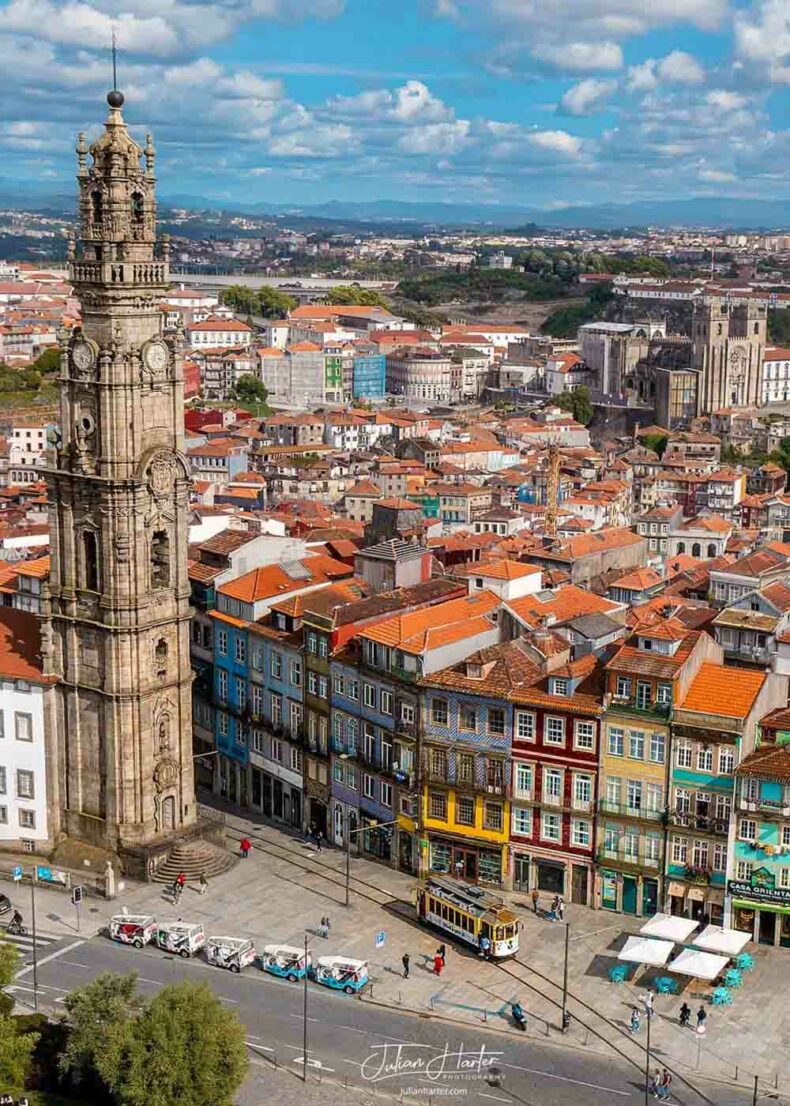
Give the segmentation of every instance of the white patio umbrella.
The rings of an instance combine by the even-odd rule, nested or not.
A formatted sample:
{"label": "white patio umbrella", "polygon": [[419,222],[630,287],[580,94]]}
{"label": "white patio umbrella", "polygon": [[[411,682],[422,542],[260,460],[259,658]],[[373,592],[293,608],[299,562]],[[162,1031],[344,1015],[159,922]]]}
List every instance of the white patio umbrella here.
{"label": "white patio umbrella", "polygon": [[708,925],[693,941],[694,946],[712,952],[735,957],[752,939],[751,934],[745,932],[712,925]]}
{"label": "white patio umbrella", "polygon": [[688,976],[694,978],[709,981],[719,976],[729,963],[730,958],[692,949],[684,949],[672,962],[669,968],[670,972]]}
{"label": "white patio umbrella", "polygon": [[627,939],[625,946],[618,954],[619,960],[659,967],[665,965],[674,947],[673,942],[651,939],[638,936],[632,936]]}
{"label": "white patio umbrella", "polygon": [[698,923],[688,918],[660,913],[657,913],[640,928],[640,933],[646,936],[653,937],[679,943],[685,943],[692,932],[698,928]]}

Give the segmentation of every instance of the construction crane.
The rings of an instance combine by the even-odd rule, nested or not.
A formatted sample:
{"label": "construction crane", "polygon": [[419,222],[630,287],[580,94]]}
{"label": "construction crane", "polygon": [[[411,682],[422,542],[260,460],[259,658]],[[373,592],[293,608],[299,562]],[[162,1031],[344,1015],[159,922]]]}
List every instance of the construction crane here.
{"label": "construction crane", "polygon": [[547,508],[544,531],[546,535],[552,538],[556,537],[557,517],[559,499],[560,467],[561,458],[558,443],[551,438],[548,443],[548,467],[546,500]]}

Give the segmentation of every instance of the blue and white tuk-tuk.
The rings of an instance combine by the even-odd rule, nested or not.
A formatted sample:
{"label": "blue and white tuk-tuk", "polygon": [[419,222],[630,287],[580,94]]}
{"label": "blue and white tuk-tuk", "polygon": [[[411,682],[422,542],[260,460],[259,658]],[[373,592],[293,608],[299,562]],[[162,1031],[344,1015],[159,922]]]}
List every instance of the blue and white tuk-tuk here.
{"label": "blue and white tuk-tuk", "polygon": [[292,982],[303,978],[311,963],[311,956],[308,951],[306,958],[304,949],[285,945],[268,945],[263,948],[260,958],[261,969],[280,978],[284,978]]}
{"label": "blue and white tuk-tuk", "polygon": [[313,974],[316,982],[334,989],[343,990],[346,994],[351,994],[361,991],[368,981],[368,966],[366,961],[358,960],[340,956],[325,956],[317,959]]}

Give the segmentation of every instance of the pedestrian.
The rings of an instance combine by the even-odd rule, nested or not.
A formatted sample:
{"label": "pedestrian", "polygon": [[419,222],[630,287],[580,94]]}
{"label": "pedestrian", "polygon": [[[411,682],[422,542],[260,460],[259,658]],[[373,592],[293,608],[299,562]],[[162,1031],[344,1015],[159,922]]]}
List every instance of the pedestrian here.
{"label": "pedestrian", "polygon": [[245,836],[240,843],[241,854],[242,858],[247,858],[250,850],[252,846],[250,840]]}
{"label": "pedestrian", "polygon": [[537,888],[534,888],[531,894],[531,898],[533,907],[533,911],[536,916],[538,913],[539,901],[540,897],[539,892]]}
{"label": "pedestrian", "polygon": [[480,955],[485,959],[489,959],[490,949],[491,943],[489,938],[485,935],[481,935],[479,945],[480,943]]}
{"label": "pedestrian", "polygon": [[463,877],[464,865],[464,860],[459,858],[454,864],[455,870],[456,878],[460,879]]}
{"label": "pedestrian", "polygon": [[446,947],[444,943],[438,947],[437,953],[441,958],[443,967],[446,966]]}
{"label": "pedestrian", "polygon": [[638,1010],[635,1006],[631,1011],[630,1024],[630,1030],[632,1034],[638,1033],[640,1026],[640,1015]]}
{"label": "pedestrian", "polygon": [[331,922],[328,914],[325,919],[326,929],[326,937],[329,938],[331,929]]}
{"label": "pedestrian", "polygon": [[654,1073],[650,1080],[649,1089],[654,1098],[658,1098],[661,1084],[661,1070],[657,1067]]}
{"label": "pedestrian", "polygon": [[327,940],[329,935],[328,924],[328,919],[323,915],[319,924],[319,936]]}
{"label": "pedestrian", "polygon": [[668,1070],[664,1067],[662,1074],[658,1092],[658,1097],[662,1100],[668,1100],[671,1093],[671,1089],[672,1077]]}
{"label": "pedestrian", "polygon": [[318,831],[315,837],[317,850],[320,854],[322,851],[322,835],[321,831]]}
{"label": "pedestrian", "polygon": [[647,1017],[652,1017],[654,1013],[654,996],[651,991],[647,991],[643,997],[642,1001],[644,1006]]}
{"label": "pedestrian", "polygon": [[208,889],[208,883],[207,878],[205,872],[201,872],[199,879],[199,894],[202,895],[206,893]]}
{"label": "pedestrian", "polygon": [[309,823],[307,838],[308,836],[308,841],[315,840],[316,836],[316,827],[314,822]]}
{"label": "pedestrian", "polygon": [[562,896],[557,896],[557,913],[560,921],[562,922],[564,919],[564,907],[565,905]]}
{"label": "pedestrian", "polygon": [[684,1002],[681,1007],[679,1014],[679,1022],[681,1027],[684,1028],[688,1026],[690,1021],[692,1011],[686,1002]]}
{"label": "pedestrian", "polygon": [[559,896],[555,895],[554,899],[552,901],[550,912],[550,920],[556,921],[558,916],[559,902]]}
{"label": "pedestrian", "polygon": [[440,977],[444,964],[441,955],[437,952],[434,956],[433,961],[433,973]]}
{"label": "pedestrian", "polygon": [[696,1032],[701,1035],[704,1035],[706,1031],[706,1025],[707,1013],[704,1007],[701,1005],[697,1013],[697,1021]]}
{"label": "pedestrian", "polygon": [[403,974],[403,979],[409,979],[410,961],[410,957],[408,953],[406,953],[402,956]]}

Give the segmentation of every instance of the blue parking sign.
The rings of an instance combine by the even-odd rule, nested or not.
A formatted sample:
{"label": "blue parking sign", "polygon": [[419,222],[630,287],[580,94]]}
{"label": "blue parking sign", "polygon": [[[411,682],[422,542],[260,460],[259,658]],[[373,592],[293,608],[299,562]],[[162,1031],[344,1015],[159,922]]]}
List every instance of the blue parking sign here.
{"label": "blue parking sign", "polygon": [[23,874],[23,870],[21,866],[18,865],[13,867],[12,872],[13,878],[15,882],[21,881]]}
{"label": "blue parking sign", "polygon": [[385,931],[379,931],[376,935],[375,940],[375,945],[377,949],[383,946],[385,942]]}

